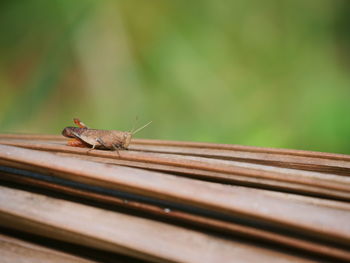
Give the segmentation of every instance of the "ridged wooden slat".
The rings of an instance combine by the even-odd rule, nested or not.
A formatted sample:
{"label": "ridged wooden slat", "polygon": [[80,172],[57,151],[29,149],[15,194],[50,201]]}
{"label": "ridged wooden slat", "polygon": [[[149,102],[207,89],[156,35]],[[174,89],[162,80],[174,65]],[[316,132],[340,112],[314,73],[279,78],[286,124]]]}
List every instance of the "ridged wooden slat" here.
{"label": "ridged wooden slat", "polygon": [[175,202],[188,204],[216,211],[235,216],[240,215],[244,217],[251,218],[311,234],[348,245],[350,241],[350,214],[346,211],[326,207],[316,206],[292,200],[286,200],[269,195],[261,190],[215,184],[148,171],[133,168],[113,166],[65,157],[50,153],[19,148],[10,146],[0,145],[0,160],[14,161],[47,170],[57,176],[79,182],[115,189],[123,190],[133,193]]}
{"label": "ridged wooden slat", "polygon": [[[350,156],[346,155],[283,149],[276,149],[235,145],[136,139],[132,140],[129,151],[110,151],[92,150],[66,146],[64,137],[47,135],[0,135],[0,171],[0,181],[7,181],[22,185],[26,189],[30,189],[29,185],[43,189],[73,196],[152,215],[156,218],[171,219],[173,223],[185,223],[191,226],[200,226],[203,231],[213,231],[237,238],[242,237],[254,240],[250,248],[255,248],[260,242],[279,245],[320,256],[325,256],[327,260],[350,261],[350,189]],[[83,188],[81,189],[45,179],[40,174],[53,178],[108,190],[107,192],[96,192]],[[107,194],[111,191],[123,191],[136,197],[135,201]],[[149,203],[142,201],[144,197],[157,201]]]}
{"label": "ridged wooden slat", "polygon": [[[175,219],[181,222],[189,223],[196,226],[200,226],[226,234],[238,235],[250,238],[258,239],[262,242],[264,241],[281,245],[287,246],[298,249],[308,253],[312,253],[335,258],[341,260],[350,260],[350,251],[335,248],[328,245],[323,245],[307,240],[303,240],[295,237],[291,237],[278,233],[271,232],[250,226],[246,226],[231,222],[226,222],[221,220],[205,217],[176,210],[171,210],[163,207],[159,207],[154,205],[141,203],[136,201],[132,201],[110,196],[80,190],[72,188],[21,176],[3,173],[0,172],[1,180],[5,180],[15,182],[20,182],[26,185],[38,186],[58,192],[64,193],[99,201],[105,203],[133,209],[149,213],[158,217]],[[329,206],[347,210],[350,209],[350,206],[346,206],[332,201],[319,200],[312,198],[306,200],[303,197],[303,201],[308,201],[313,204]],[[294,197],[288,196],[288,200]]]}
{"label": "ridged wooden slat", "polygon": [[292,262],[296,260],[300,262],[309,262],[301,258],[272,251],[229,240],[222,239],[179,227],[142,218],[104,210],[53,198],[4,187],[0,187],[0,223],[18,229],[38,233],[63,240],[109,251],[121,253],[156,262],[227,262],[233,259],[238,261],[253,262]]}
{"label": "ridged wooden slat", "polygon": [[31,262],[42,263],[52,262],[61,263],[92,263],[92,261],[75,256],[65,253],[60,252],[56,250],[37,245],[33,245],[32,243],[4,235],[0,234],[0,247],[1,263],[12,263],[16,262],[27,263],[33,263]]}
{"label": "ridged wooden slat", "polygon": [[[236,159],[249,162],[265,163],[285,167],[294,167],[294,168],[320,171],[324,172],[329,171],[350,174],[350,155],[298,150],[260,147],[247,146],[227,144],[203,143],[199,142],[188,142],[160,140],[138,139],[133,139],[129,149],[131,149],[154,152],[173,153],[195,156],[211,157],[229,159]],[[10,140],[41,141],[63,142],[67,140],[61,136],[49,135],[34,135],[12,134],[0,134],[0,141],[5,142]]]}
{"label": "ridged wooden slat", "polygon": [[323,153],[321,152],[313,152],[294,150],[255,147],[232,145],[224,145],[200,143],[182,142],[152,141],[154,140],[141,140],[132,145],[131,149],[163,153],[172,153],[186,155],[236,160],[253,163],[266,164],[275,166],[300,169],[313,171],[328,172],[343,175],[349,175],[350,173],[349,155]]}
{"label": "ridged wooden slat", "polygon": [[[206,160],[206,158],[202,158],[195,163],[201,168],[188,167],[182,159],[187,157],[178,156],[172,160],[177,163],[169,164],[160,163],[159,157],[154,157],[150,156],[142,161],[137,157],[141,154],[132,152],[121,153],[116,160],[116,155],[109,153],[90,153],[86,156],[82,150],[76,150],[80,153],[57,153],[63,156],[73,156],[80,159],[94,161],[103,163],[114,164],[173,173],[191,178],[216,182],[226,184],[241,185],[272,190],[288,192],[320,197],[350,201],[350,195],[348,190],[349,184],[349,178],[342,176],[297,170],[293,169],[271,167],[264,165],[248,164],[240,162],[234,162],[230,161],[226,171],[216,171],[210,168],[206,169],[206,165],[200,166],[200,162],[206,162],[210,164],[215,161],[215,167],[222,167],[219,160]],[[336,186],[340,186],[341,190],[337,189]],[[168,155],[168,158],[173,157]],[[317,183],[313,184],[314,180]]]}
{"label": "ridged wooden slat", "polygon": [[[217,150],[223,150],[243,152],[250,153],[262,153],[275,154],[306,157],[334,160],[350,161],[350,156],[345,154],[328,153],[322,152],[299,150],[275,148],[261,147],[248,146],[229,144],[221,144],[197,142],[175,141],[160,140],[148,139],[132,139],[131,147],[142,145],[152,147],[174,147],[172,148],[168,148],[168,152],[173,152],[179,151],[182,155],[186,150],[186,148],[193,149],[201,149],[206,150],[210,149]],[[60,142],[68,140],[60,135],[24,134],[0,134],[0,139],[5,140],[39,140],[58,141]],[[224,154],[220,153],[219,156],[225,156]],[[189,153],[194,156],[195,152],[194,152]],[[207,155],[204,152],[203,155]]]}
{"label": "ridged wooden slat", "polygon": [[[142,145],[176,147],[186,148],[186,147],[194,149],[208,149],[225,150],[238,151],[250,153],[271,153],[284,155],[288,155],[317,158],[339,160],[345,160],[350,161],[350,155],[330,153],[311,151],[299,150],[287,149],[275,148],[261,147],[249,146],[230,144],[220,144],[210,143],[196,142],[174,141],[160,140],[138,139],[134,139],[133,143],[138,145]],[[58,139],[62,139],[63,138],[55,137]]]}
{"label": "ridged wooden slat", "polygon": [[110,159],[110,161],[103,160],[107,162],[143,168],[174,172],[186,174],[190,176],[219,182],[228,183],[259,186],[263,188],[275,188],[286,191],[346,200],[350,201],[350,177],[338,175],[304,171],[302,170],[290,169],[267,166],[234,161],[220,160],[207,158],[168,154],[154,153],[135,151],[121,151],[117,152],[92,150],[66,146],[61,143],[53,143],[13,141],[7,141],[6,144],[19,146],[34,149],[58,152],[79,154],[83,156],[90,156],[101,157]]}

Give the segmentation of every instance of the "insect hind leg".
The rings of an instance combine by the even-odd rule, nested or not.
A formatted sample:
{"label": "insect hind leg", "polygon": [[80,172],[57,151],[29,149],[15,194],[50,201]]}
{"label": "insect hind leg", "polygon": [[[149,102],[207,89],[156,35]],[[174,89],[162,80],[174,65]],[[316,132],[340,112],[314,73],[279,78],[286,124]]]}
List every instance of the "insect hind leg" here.
{"label": "insect hind leg", "polygon": [[[97,142],[101,144],[102,146],[106,147],[106,146],[102,139],[101,138],[97,138],[96,141]],[[92,150],[96,149],[97,144],[95,144],[97,143],[93,144],[91,149],[88,150],[88,153]]]}
{"label": "insect hind leg", "polygon": [[99,136],[96,140],[97,142],[101,144],[104,148],[108,149],[109,148],[105,143]]}
{"label": "insect hind leg", "polygon": [[117,153],[119,158],[121,158],[121,156],[119,152],[120,149],[124,149],[118,144],[113,144],[112,146],[115,152],[116,150]]}

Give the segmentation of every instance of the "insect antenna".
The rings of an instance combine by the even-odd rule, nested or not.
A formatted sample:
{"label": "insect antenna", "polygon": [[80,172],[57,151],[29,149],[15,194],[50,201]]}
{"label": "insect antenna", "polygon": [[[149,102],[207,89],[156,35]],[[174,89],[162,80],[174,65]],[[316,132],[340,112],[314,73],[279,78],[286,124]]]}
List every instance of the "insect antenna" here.
{"label": "insect antenna", "polygon": [[135,133],[134,132],[135,126],[137,122],[138,118],[138,117],[137,115],[133,123],[132,129],[130,131],[131,134]]}
{"label": "insect antenna", "polygon": [[132,129],[131,134],[133,134],[133,135],[140,131],[146,127],[153,122],[151,121],[141,127],[134,131]]}

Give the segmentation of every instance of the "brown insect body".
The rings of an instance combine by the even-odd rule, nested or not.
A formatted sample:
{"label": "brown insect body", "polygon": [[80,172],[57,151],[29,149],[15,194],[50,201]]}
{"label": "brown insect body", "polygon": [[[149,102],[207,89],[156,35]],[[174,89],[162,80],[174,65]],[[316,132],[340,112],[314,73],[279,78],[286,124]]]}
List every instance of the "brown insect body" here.
{"label": "brown insect body", "polygon": [[[69,138],[75,138],[79,140],[84,144],[87,144],[93,147],[91,148],[104,149],[109,149],[114,150],[123,149],[127,149],[131,141],[132,136],[137,132],[145,127],[150,124],[150,122],[137,130],[136,131],[126,132],[115,130],[107,130],[91,129],[77,119],[74,119],[74,122],[80,127],[67,127],[62,131],[62,135]],[[77,143],[72,142],[68,145],[75,146],[82,146]]]}
{"label": "brown insect body", "polygon": [[103,149],[127,149],[130,143],[132,135],[130,132],[125,132],[114,130],[108,130],[88,129],[80,128],[79,132],[77,137],[86,143],[90,145],[95,146],[94,148]]}

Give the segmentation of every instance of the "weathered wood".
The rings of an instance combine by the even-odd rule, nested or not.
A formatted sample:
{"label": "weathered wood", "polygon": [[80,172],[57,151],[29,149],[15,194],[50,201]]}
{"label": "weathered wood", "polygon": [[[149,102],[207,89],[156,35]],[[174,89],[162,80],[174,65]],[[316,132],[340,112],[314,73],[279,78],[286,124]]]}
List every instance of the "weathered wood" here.
{"label": "weathered wood", "polygon": [[[150,222],[158,223],[156,218],[171,219],[174,224],[185,223],[189,226],[199,226],[202,232],[212,231],[225,234],[234,243],[244,237],[255,241],[248,246],[254,254],[276,252],[269,249],[257,252],[258,242],[280,245],[324,257],[324,259],[350,261],[350,162],[350,156],[346,155],[305,151],[204,143],[133,139],[128,151],[121,150],[117,152],[94,150],[66,146],[64,138],[60,136],[42,135],[0,135],[0,172],[0,183],[6,181],[14,182],[11,186],[21,184],[23,189],[30,190],[30,185],[49,191],[70,195],[107,204],[112,207],[122,207],[134,210],[136,216],[140,212],[152,215]],[[129,247],[119,246],[105,241],[96,236],[90,236],[85,233],[68,233],[61,225],[45,228],[39,224],[49,222],[9,213],[17,211],[17,207],[7,207],[7,212],[0,212],[3,225],[26,231],[29,226],[40,235],[47,235],[48,230],[54,238],[150,260],[171,261],[169,255],[148,254],[144,251],[135,250],[135,244]],[[129,200],[119,195],[110,195],[122,191],[133,197]],[[97,187],[103,191],[97,192],[90,187]],[[287,249],[281,252],[288,256]],[[209,238],[218,238],[210,234]],[[186,232],[192,230],[181,228]]]}
{"label": "weathered wood", "polygon": [[50,153],[31,150],[8,146],[0,145],[0,160],[14,161],[49,171],[57,176],[71,180],[112,189],[117,189],[169,201],[187,204],[200,207],[233,216],[240,216],[253,219],[271,224],[277,227],[283,227],[343,244],[349,244],[350,240],[350,213],[347,211],[304,203],[297,200],[288,200],[267,194],[264,190],[251,189],[240,187],[221,185],[184,178],[160,173],[125,167],[114,166],[60,156]]}
{"label": "weathered wood", "polygon": [[[155,215],[160,218],[176,220],[190,224],[195,226],[199,226],[225,234],[230,234],[234,236],[242,236],[257,239],[261,242],[268,242],[289,247],[322,256],[332,257],[339,260],[350,260],[350,251],[333,247],[329,245],[325,245],[312,241],[289,236],[279,233],[272,232],[255,227],[242,225],[235,223],[206,217],[177,210],[169,209],[153,205],[100,194],[93,193],[51,183],[24,177],[19,175],[15,175],[0,173],[1,180],[5,180],[13,182],[19,182],[28,185],[38,186],[58,192],[86,198],[90,200],[98,201],[116,206],[130,208],[136,211],[140,211]],[[337,202],[319,199],[303,197],[301,201],[319,205],[329,206],[340,209],[350,210],[350,206]],[[281,196],[289,199],[301,199],[293,195]]]}
{"label": "weathered wood", "polygon": [[64,263],[88,263],[92,261],[75,256],[52,249],[47,248],[42,246],[32,244],[32,243],[14,238],[4,235],[0,234],[0,247],[1,263],[12,263],[16,262],[27,263],[45,263],[49,262]]}
{"label": "weathered wood", "polygon": [[252,164],[251,163],[213,159],[203,157],[156,153],[132,151],[119,151],[118,153],[109,151],[97,151],[81,148],[64,146],[61,142],[52,143],[40,142],[7,141],[6,144],[9,144],[34,149],[49,151],[76,154],[88,159],[91,156],[105,158],[96,160],[101,160],[104,162],[113,163],[143,168],[183,174],[191,177],[219,182],[253,186],[268,189],[276,189],[282,191],[292,192],[311,195],[350,201],[350,177],[292,169],[281,168],[272,166]]}
{"label": "weathered wood", "polygon": [[300,262],[308,262],[301,258],[257,247],[239,242],[231,241],[204,234],[199,232],[146,219],[91,207],[27,192],[4,187],[0,187],[0,224],[31,232],[39,233],[42,235],[109,251],[121,253],[147,260],[159,262],[228,262],[233,260],[249,262],[291,262],[296,260]]}

